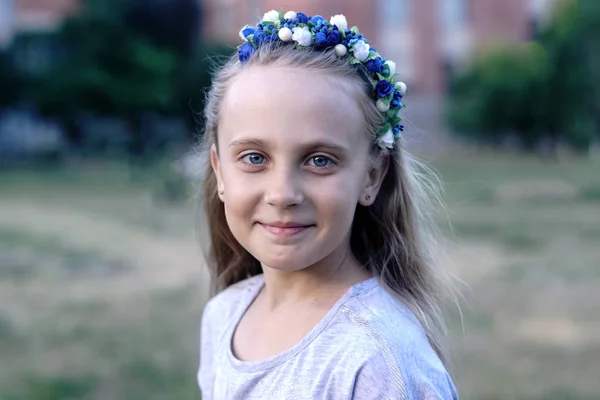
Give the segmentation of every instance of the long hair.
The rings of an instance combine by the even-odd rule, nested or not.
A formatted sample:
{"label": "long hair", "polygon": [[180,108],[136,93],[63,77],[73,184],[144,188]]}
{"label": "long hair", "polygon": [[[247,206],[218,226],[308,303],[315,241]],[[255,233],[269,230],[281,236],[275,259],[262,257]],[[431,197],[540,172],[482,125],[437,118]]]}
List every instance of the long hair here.
{"label": "long hair", "polygon": [[[389,153],[389,167],[374,203],[368,207],[357,205],[351,230],[350,249],[364,268],[378,278],[382,286],[410,307],[422,324],[430,342],[438,354],[443,359],[440,340],[444,325],[440,307],[441,299],[449,285],[438,267],[440,259],[437,255],[436,232],[429,211],[434,200],[439,200],[437,180],[428,178],[429,170],[412,158],[399,141]],[[224,206],[218,197],[216,176],[210,164],[208,152],[217,139],[221,104],[231,81],[244,67],[269,65],[302,69],[312,73],[340,77],[359,87],[361,109],[364,114],[366,133],[375,139],[377,133],[385,122],[382,113],[378,111],[372,93],[372,84],[362,66],[351,65],[332,51],[299,50],[287,45],[262,45],[243,66],[234,56],[216,72],[206,99],[204,114],[206,124],[200,156],[205,162],[204,191],[202,196],[209,237],[206,258],[211,277],[211,287],[213,295],[239,281],[262,272],[260,264],[235,238],[229,228],[225,217]],[[373,160],[384,156],[378,146],[373,144],[370,151]]]}

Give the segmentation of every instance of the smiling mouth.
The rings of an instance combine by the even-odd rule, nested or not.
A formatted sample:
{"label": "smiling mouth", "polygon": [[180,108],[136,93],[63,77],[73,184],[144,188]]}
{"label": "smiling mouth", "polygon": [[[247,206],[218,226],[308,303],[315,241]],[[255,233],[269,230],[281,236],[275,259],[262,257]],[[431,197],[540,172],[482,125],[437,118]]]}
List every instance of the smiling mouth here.
{"label": "smiling mouth", "polygon": [[267,232],[280,237],[289,237],[297,235],[315,226],[316,225],[285,224],[287,225],[278,224],[276,225],[269,224],[259,223],[260,226],[264,228]]}

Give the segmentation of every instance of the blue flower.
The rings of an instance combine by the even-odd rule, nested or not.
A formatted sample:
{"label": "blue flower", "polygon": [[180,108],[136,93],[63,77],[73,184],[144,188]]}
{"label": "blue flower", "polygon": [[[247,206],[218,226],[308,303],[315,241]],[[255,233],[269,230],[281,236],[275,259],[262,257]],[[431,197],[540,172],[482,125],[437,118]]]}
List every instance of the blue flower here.
{"label": "blue flower", "polygon": [[316,33],[314,38],[315,42],[315,47],[320,48],[325,48],[333,46],[339,43],[341,38],[339,31],[335,30],[328,30],[330,31]]}
{"label": "blue flower", "polygon": [[255,49],[251,44],[247,42],[242,45],[238,51],[238,54],[240,62],[245,63],[251,56],[255,51]]}
{"label": "blue flower", "polygon": [[324,48],[328,46],[326,33],[319,32],[315,34],[314,39],[314,44],[316,48]]}
{"label": "blue flower", "polygon": [[298,23],[298,19],[296,18],[292,19],[284,19],[281,21],[280,30],[282,27],[286,27],[292,30]]}
{"label": "blue flower", "polygon": [[393,97],[391,103],[390,102],[390,107],[395,109],[402,108],[405,106],[401,103],[402,96],[403,97],[400,91],[398,90],[394,90]]}
{"label": "blue flower", "polygon": [[339,43],[340,43],[341,36],[338,30],[336,29],[332,29],[327,32],[327,41],[329,46],[333,46]]}
{"label": "blue flower", "polygon": [[274,33],[265,37],[264,42],[275,42],[279,40],[278,34],[276,33]]}
{"label": "blue flower", "polygon": [[392,128],[392,129],[394,136],[396,139],[400,138],[400,132],[403,132],[404,130],[404,125],[400,124],[396,125]]}
{"label": "blue flower", "polygon": [[382,60],[379,56],[377,58],[370,60],[365,63],[365,65],[371,72],[376,73],[382,72],[383,66]]}
{"label": "blue flower", "polygon": [[396,109],[400,109],[404,107],[404,106],[399,100],[395,99],[393,99],[390,103],[390,108]]}
{"label": "blue flower", "polygon": [[316,15],[311,18],[311,22],[316,25],[320,22],[318,21],[325,21],[323,17],[320,15]]}
{"label": "blue flower", "polygon": [[254,36],[254,40],[257,46],[260,45],[264,41],[266,36],[264,31],[260,29],[259,29],[255,31]]}
{"label": "blue flower", "polygon": [[305,14],[301,12],[298,12],[297,14],[297,18],[300,23],[307,24],[309,20],[309,17]]}
{"label": "blue flower", "polygon": [[393,90],[393,88],[391,84],[386,80],[379,81],[376,87],[377,96],[380,98],[384,98],[388,96]]}
{"label": "blue flower", "polygon": [[241,34],[246,38],[251,34],[253,34],[256,30],[255,28],[248,26],[246,28],[242,29]]}

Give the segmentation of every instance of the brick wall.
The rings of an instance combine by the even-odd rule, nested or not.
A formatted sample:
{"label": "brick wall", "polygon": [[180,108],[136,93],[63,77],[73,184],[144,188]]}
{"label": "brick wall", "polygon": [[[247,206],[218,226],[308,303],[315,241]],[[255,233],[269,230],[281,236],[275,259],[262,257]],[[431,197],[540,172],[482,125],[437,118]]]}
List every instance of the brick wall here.
{"label": "brick wall", "polygon": [[445,27],[441,22],[444,2],[449,0],[406,0],[409,14],[404,25],[392,23],[382,24],[380,18],[382,2],[393,0],[205,0],[204,33],[207,40],[223,40],[235,44],[239,43],[238,31],[243,25],[256,23],[263,13],[272,9],[303,11],[309,14],[320,14],[327,18],[335,14],[345,14],[350,25],[356,25],[384,56],[397,61],[399,73],[405,73],[404,79],[411,85],[411,90],[427,94],[439,94],[445,90],[448,65],[467,61],[474,50],[496,41],[517,41],[528,40],[530,35],[533,1],[540,8],[548,7],[556,0],[464,0],[466,16],[462,26]]}

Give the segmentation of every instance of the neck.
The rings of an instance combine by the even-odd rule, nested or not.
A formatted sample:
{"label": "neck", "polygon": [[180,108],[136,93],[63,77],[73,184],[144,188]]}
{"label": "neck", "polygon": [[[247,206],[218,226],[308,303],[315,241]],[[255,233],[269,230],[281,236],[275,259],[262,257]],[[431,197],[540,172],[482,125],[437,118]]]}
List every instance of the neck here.
{"label": "neck", "polygon": [[321,304],[327,306],[336,301],[353,285],[370,278],[372,275],[364,270],[349,249],[342,251],[336,251],[312,266],[296,271],[284,271],[273,269],[263,265],[265,284],[263,295],[267,305],[272,310],[288,305],[303,303]]}

